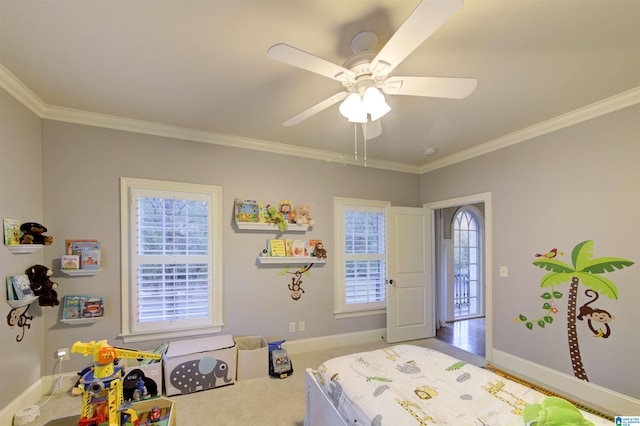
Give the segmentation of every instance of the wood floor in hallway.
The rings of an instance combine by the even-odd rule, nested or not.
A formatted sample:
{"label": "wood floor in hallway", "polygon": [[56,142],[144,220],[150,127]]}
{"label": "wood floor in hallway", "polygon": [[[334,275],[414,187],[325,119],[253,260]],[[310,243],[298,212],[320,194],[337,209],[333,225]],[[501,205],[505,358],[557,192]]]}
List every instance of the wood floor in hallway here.
{"label": "wood floor in hallway", "polygon": [[462,320],[446,323],[445,326],[439,328],[436,333],[436,338],[446,342],[454,346],[479,356],[485,357],[485,317],[477,318]]}

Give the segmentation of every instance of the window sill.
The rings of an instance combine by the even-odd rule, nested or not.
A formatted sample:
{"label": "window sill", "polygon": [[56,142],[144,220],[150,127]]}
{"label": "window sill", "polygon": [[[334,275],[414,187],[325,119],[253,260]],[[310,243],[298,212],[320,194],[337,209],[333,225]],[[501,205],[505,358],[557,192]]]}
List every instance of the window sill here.
{"label": "window sill", "polygon": [[386,315],[386,309],[377,309],[373,310],[360,311],[344,312],[334,312],[334,319],[342,319],[360,317],[366,316],[381,315]]}
{"label": "window sill", "polygon": [[122,338],[124,343],[141,342],[160,340],[165,340],[174,338],[202,336],[222,333],[223,329],[222,325],[216,326],[202,328],[179,330],[175,330],[163,332],[154,332],[130,334],[123,333],[118,336]]}

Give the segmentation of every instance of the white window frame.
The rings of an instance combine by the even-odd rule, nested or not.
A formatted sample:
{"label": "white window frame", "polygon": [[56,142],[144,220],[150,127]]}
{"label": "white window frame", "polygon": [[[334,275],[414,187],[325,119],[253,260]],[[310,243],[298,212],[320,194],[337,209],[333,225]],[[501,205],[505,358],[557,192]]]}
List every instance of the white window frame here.
{"label": "white window frame", "polygon": [[[125,343],[217,333],[222,331],[223,296],[222,291],[222,192],[221,187],[208,185],[163,181],[125,177],[121,177],[120,184],[121,210],[121,281],[122,285],[121,300],[121,336]],[[157,323],[150,327],[138,326],[134,319],[137,288],[135,275],[137,270],[136,255],[137,238],[134,224],[136,219],[134,214],[135,198],[137,193],[150,194],[154,192],[170,197],[174,193],[208,201],[210,207],[208,220],[208,254],[202,258],[209,266],[208,288],[209,310],[208,318],[194,321],[185,320],[184,325],[180,325],[173,321],[165,321]]]}
{"label": "white window frame", "polygon": [[[386,300],[382,302],[363,304],[346,304],[346,278],[345,264],[348,259],[345,246],[345,213],[348,211],[360,211],[382,213],[387,217],[390,202],[384,201],[337,197],[334,197],[334,206],[335,244],[334,251],[335,255],[334,304],[334,315],[336,319],[364,316],[386,314]],[[385,253],[382,257],[386,268],[387,264],[386,251],[385,247]],[[384,236],[386,241],[387,235]]]}

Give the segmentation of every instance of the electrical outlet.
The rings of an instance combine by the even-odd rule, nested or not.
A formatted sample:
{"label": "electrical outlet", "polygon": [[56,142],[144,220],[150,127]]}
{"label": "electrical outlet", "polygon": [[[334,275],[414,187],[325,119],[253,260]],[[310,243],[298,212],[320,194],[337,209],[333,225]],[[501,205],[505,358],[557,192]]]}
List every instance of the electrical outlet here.
{"label": "electrical outlet", "polygon": [[289,332],[293,332],[292,333],[296,331],[296,323],[294,322],[290,322],[289,325]]}
{"label": "electrical outlet", "polygon": [[299,331],[301,332],[305,331],[305,322],[303,321],[299,321],[298,326]]}
{"label": "electrical outlet", "polygon": [[55,358],[60,359],[62,360],[60,361],[67,361],[70,359],[69,356],[69,348],[61,348],[56,351],[56,355]]}

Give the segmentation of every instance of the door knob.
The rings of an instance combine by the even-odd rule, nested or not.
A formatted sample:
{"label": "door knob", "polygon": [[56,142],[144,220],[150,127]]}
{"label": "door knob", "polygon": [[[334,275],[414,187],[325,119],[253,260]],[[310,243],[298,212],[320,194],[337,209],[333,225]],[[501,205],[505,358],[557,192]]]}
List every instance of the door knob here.
{"label": "door knob", "polygon": [[395,287],[395,282],[392,278],[391,280],[387,280],[387,283],[390,285]]}

